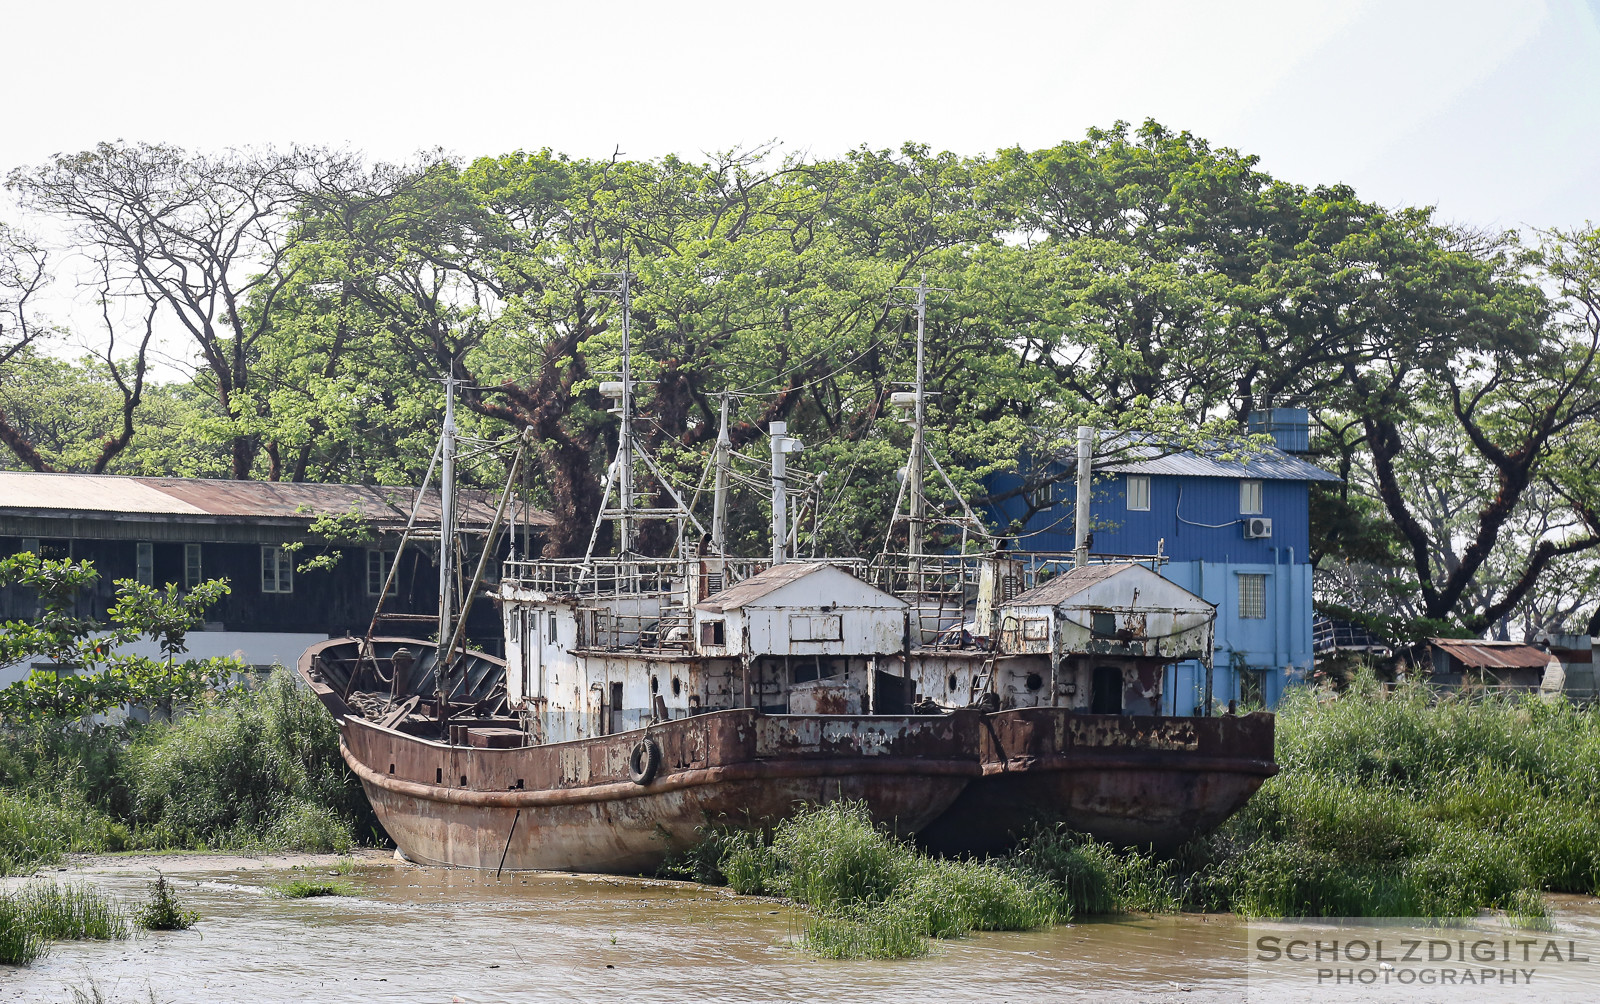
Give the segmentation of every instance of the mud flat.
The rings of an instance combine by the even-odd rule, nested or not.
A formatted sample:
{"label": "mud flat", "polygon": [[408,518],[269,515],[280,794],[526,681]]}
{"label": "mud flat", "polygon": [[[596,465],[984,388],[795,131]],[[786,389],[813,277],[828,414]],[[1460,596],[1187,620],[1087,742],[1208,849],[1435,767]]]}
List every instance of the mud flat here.
{"label": "mud flat", "polygon": [[[803,922],[786,904],[684,883],[556,873],[487,873],[413,866],[374,851],[347,858],[324,855],[119,855],[82,858],[39,874],[89,882],[126,901],[138,899],[158,867],[203,919],[192,931],[143,935],[124,942],[58,944],[30,967],[0,971],[0,1002],[68,1001],[92,983],[110,1000],[175,1002],[233,1000],[262,1004],[293,1001],[516,1002],[574,1001],[982,1001],[1292,1001],[1322,999],[1307,987],[1251,987],[1246,964],[1248,929],[1234,917],[1192,914],[1072,924],[1041,932],[988,934],[938,944],[932,957],[894,962],[832,962],[815,959],[788,944]],[[338,870],[358,889],[354,896],[283,901],[266,894],[273,882]],[[1558,924],[1600,944],[1600,903],[1582,897],[1555,897]],[[1492,1000],[1589,999],[1591,986],[1554,987],[1538,998],[1486,992],[1473,997]],[[1450,999],[1446,991],[1406,1000]]]}

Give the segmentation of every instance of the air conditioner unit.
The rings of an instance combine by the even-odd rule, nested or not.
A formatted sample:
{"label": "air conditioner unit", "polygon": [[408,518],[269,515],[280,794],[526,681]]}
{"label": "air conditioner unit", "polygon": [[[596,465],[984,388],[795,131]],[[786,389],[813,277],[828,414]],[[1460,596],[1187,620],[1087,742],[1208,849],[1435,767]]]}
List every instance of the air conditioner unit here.
{"label": "air conditioner unit", "polygon": [[1272,538],[1272,522],[1271,518],[1250,517],[1243,520],[1244,530],[1244,538],[1249,539]]}

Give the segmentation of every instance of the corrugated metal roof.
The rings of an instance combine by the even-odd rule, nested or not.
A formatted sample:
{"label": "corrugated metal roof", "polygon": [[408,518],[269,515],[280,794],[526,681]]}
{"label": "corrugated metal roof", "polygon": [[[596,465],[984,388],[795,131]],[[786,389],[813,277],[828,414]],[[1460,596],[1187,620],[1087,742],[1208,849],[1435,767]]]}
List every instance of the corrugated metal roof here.
{"label": "corrugated metal roof", "polygon": [[1102,564],[1092,564],[1072,569],[1053,578],[1047,582],[1023,593],[1006,602],[1005,606],[1055,606],[1078,594],[1093,584],[1113,577],[1134,568],[1145,567],[1131,562],[1117,562]]}
{"label": "corrugated metal roof", "polygon": [[697,605],[697,609],[718,612],[735,609],[824,568],[830,566],[824,563],[802,562],[787,562],[780,565],[771,566],[739,583],[710,596]]}
{"label": "corrugated metal roof", "polygon": [[[1097,448],[1097,455],[1110,458],[1095,465],[1095,470],[1121,473],[1325,482],[1338,482],[1340,478],[1273,446],[1252,447],[1242,459],[1224,459],[1222,455],[1233,451],[1221,445],[1203,454],[1190,451],[1172,452],[1168,446],[1147,435],[1138,433],[1119,433],[1105,438]],[[1075,468],[1075,458],[1063,457],[1061,462]]]}
{"label": "corrugated metal roof", "polygon": [[1469,668],[1507,669],[1512,668],[1544,668],[1549,662],[1551,655],[1535,646],[1522,643],[1460,639],[1432,638],[1431,643]]}
{"label": "corrugated metal roof", "polygon": [[[0,512],[34,511],[191,516],[197,515],[242,519],[310,519],[347,513],[353,508],[364,517],[380,525],[402,525],[407,521],[415,489],[383,486],[167,478],[22,472],[0,472]],[[497,498],[485,490],[465,489],[460,492],[460,516],[465,525],[487,525],[492,519]],[[435,524],[439,521],[439,491],[426,492],[417,519],[422,525]],[[539,526],[555,522],[550,514],[537,511],[526,517]]]}

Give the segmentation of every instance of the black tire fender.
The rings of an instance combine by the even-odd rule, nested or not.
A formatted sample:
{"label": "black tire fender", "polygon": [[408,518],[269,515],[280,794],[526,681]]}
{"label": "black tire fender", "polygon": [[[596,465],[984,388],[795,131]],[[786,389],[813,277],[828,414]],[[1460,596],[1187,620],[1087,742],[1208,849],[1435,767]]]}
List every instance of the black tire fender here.
{"label": "black tire fender", "polygon": [[662,752],[655,740],[647,737],[635,745],[630,754],[628,766],[629,777],[635,784],[648,785],[655,778],[662,761]]}

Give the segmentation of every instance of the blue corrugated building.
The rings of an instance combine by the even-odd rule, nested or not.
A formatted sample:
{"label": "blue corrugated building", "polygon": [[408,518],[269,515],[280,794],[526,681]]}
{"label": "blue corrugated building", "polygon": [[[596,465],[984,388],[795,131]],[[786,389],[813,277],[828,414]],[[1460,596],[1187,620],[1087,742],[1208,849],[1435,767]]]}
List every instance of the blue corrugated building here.
{"label": "blue corrugated building", "polygon": [[[1124,437],[1101,444],[1096,465],[1091,516],[1091,555],[1164,555],[1160,574],[1218,606],[1211,688],[1214,701],[1275,706],[1289,683],[1303,681],[1312,670],[1312,572],[1309,560],[1309,496],[1311,483],[1339,479],[1280,448],[1260,449],[1240,461],[1188,452],[1167,453],[1147,440]],[[1063,477],[1031,499],[1021,495],[994,505],[989,515],[1002,528],[1023,518],[1031,502],[1042,507],[1023,524],[1018,548],[1032,552],[1070,552],[1074,547],[1073,459],[1043,461],[1042,468]],[[1193,660],[1168,668],[1164,694],[1166,713],[1191,715],[1205,706],[1206,670]],[[1305,450],[1305,412],[1279,408],[1258,428],[1288,447]],[[990,492],[998,494],[1025,484],[1021,475],[1000,475],[991,480]]]}

